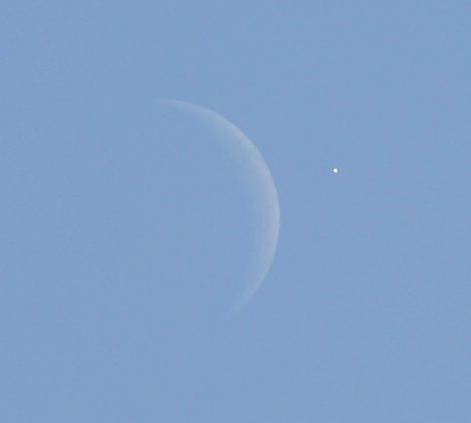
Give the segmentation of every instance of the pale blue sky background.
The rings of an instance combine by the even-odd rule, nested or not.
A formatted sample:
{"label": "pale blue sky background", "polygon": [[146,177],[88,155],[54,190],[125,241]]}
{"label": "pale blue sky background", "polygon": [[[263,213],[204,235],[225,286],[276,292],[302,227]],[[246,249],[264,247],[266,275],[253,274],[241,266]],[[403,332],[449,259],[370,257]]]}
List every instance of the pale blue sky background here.
{"label": "pale blue sky background", "polygon": [[[0,3],[0,421],[9,423],[40,422],[362,422],[468,422],[471,415],[470,273],[470,144],[471,4],[467,1],[244,1],[79,1],[5,2]],[[216,111],[244,131],[263,153],[277,184],[282,212],[281,238],[275,261],[261,290],[245,308],[228,321],[221,319],[219,306],[235,297],[250,248],[249,222],[243,182],[235,170],[226,170],[230,159],[190,117],[156,106],[161,97],[189,101]]]}

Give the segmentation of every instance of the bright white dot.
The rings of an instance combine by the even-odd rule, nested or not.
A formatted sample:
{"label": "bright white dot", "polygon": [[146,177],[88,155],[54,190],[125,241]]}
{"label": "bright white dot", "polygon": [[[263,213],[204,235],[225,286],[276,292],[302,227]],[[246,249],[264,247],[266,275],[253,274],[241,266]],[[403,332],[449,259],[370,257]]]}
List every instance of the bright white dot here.
{"label": "bright white dot", "polygon": [[338,173],[339,171],[339,169],[338,168],[334,168],[333,171],[334,173]]}

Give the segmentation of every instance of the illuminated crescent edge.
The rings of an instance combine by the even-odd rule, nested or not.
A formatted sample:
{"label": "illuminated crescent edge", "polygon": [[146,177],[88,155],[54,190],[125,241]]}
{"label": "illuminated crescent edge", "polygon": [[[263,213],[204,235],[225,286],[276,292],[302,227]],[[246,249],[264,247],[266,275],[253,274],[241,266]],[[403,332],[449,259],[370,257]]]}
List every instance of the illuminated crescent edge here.
{"label": "illuminated crescent edge", "polygon": [[162,100],[161,102],[172,105],[181,109],[185,109],[194,113],[201,118],[212,127],[217,123],[217,129],[222,133],[231,135],[230,140],[235,148],[242,149],[244,156],[247,160],[247,164],[250,168],[250,173],[255,176],[258,198],[257,207],[263,217],[260,230],[261,234],[255,253],[257,257],[255,261],[256,265],[246,287],[226,316],[229,317],[246,305],[260,287],[270,268],[274,258],[278,243],[281,217],[279,200],[274,180],[266,162],[257,148],[241,130],[222,116],[204,107],[194,104],[176,100]]}

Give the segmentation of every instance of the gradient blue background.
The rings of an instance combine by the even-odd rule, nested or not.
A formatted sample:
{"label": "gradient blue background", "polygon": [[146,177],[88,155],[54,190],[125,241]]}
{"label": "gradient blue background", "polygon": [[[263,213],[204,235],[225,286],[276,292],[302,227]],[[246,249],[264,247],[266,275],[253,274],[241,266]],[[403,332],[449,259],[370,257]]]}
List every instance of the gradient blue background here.
{"label": "gradient blue background", "polygon": [[[467,1],[357,1],[353,2],[223,1],[3,1],[0,8],[0,421],[8,423],[51,422],[468,422],[471,417],[470,270],[470,144],[471,4]],[[178,171],[159,180],[152,172],[172,172],[172,162],[159,161],[159,137],[153,137],[156,101],[164,97],[207,106],[239,126],[261,150],[277,182],[282,212],[281,240],[273,266],[257,296],[231,320],[208,316],[192,321],[192,311],[180,306],[178,292],[161,296],[173,270],[186,267],[179,254],[169,254],[170,238],[190,257],[198,252],[183,229],[175,239],[155,233],[161,191],[171,195],[178,185],[186,195],[172,197],[173,205],[201,214],[186,213],[180,223],[195,227],[216,207],[188,189],[189,174]],[[212,171],[191,174],[201,182],[214,181],[214,161],[203,154],[194,163]],[[194,288],[182,304],[208,300],[207,291]],[[220,228],[230,237],[241,240],[237,223]],[[224,273],[238,268],[222,261],[210,268]],[[223,183],[202,191],[208,195],[227,192]]]}

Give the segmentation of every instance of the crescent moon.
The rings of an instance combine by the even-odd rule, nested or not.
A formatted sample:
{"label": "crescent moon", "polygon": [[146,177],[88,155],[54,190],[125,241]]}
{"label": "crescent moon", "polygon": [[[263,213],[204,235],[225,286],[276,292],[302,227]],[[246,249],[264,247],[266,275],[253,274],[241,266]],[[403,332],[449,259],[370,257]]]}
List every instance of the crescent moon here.
{"label": "crescent moon", "polygon": [[235,163],[239,168],[252,200],[253,218],[254,227],[253,248],[252,260],[243,291],[232,307],[226,315],[227,318],[246,305],[260,287],[270,268],[274,258],[278,243],[280,228],[280,205],[275,183],[268,166],[260,152],[254,144],[240,129],[217,113],[201,106],[186,102],[174,100],[161,100],[166,104],[170,105],[194,115],[213,131],[217,132],[217,139],[221,141],[235,159]]}

